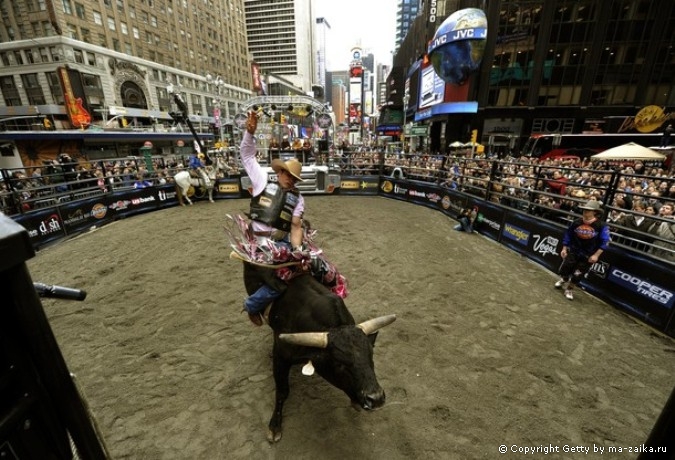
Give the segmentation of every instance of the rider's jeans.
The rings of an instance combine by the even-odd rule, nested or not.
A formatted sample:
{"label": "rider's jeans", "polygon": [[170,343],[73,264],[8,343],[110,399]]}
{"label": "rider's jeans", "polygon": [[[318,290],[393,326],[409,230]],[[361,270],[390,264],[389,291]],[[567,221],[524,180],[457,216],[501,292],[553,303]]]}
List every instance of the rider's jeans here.
{"label": "rider's jeans", "polygon": [[263,312],[269,303],[273,301],[282,294],[265,284],[264,283],[259,289],[245,300],[244,305],[248,313],[254,314]]}
{"label": "rider's jeans", "polygon": [[[259,313],[263,313],[266,307],[278,297],[282,294],[266,284],[263,284],[257,291],[252,294],[245,300],[244,305],[247,312],[252,314]],[[290,241],[288,241],[288,234],[284,240],[276,241],[275,244],[287,246],[289,249],[291,246]],[[258,238],[258,244],[265,244],[266,238]]]}

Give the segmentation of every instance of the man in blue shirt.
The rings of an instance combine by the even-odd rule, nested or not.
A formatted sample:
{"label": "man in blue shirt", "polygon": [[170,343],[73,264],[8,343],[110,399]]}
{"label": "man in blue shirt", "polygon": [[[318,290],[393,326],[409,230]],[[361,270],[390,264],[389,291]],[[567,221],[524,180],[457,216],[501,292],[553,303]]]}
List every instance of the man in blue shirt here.
{"label": "man in blue shirt", "polygon": [[204,166],[201,159],[205,157],[202,153],[196,154],[198,153],[193,151],[189,159],[188,166],[189,171],[191,176],[199,178],[201,169]]}
{"label": "man in blue shirt", "polygon": [[561,278],[554,286],[559,289],[564,288],[564,295],[569,300],[573,300],[573,287],[579,283],[591,266],[597,262],[603,252],[610,245],[610,228],[599,218],[602,213],[600,201],[590,200],[578,208],[582,211],[582,217],[574,220],[568,227],[563,237],[563,248],[560,254],[563,259],[559,272]]}

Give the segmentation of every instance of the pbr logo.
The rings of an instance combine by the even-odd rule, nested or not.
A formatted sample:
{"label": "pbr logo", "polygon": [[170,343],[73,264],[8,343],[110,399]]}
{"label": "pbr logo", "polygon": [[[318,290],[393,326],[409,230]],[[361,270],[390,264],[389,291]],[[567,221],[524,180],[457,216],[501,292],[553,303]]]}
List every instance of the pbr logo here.
{"label": "pbr logo", "polygon": [[91,216],[97,219],[101,219],[105,217],[107,213],[107,209],[105,205],[100,203],[97,203],[92,207],[91,212]]}

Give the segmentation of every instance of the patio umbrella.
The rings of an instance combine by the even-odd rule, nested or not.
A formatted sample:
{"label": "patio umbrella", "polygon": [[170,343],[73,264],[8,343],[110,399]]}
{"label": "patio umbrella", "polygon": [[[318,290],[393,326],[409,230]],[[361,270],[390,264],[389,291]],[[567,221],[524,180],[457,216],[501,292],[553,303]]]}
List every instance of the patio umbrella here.
{"label": "patio umbrella", "polygon": [[464,147],[464,144],[462,142],[458,141],[455,141],[450,144],[449,143],[449,147],[454,148],[459,148]]}
{"label": "patio umbrella", "polygon": [[663,161],[666,157],[666,156],[644,146],[632,142],[606,150],[598,154],[591,156],[591,160],[601,161],[602,160],[640,160]]}

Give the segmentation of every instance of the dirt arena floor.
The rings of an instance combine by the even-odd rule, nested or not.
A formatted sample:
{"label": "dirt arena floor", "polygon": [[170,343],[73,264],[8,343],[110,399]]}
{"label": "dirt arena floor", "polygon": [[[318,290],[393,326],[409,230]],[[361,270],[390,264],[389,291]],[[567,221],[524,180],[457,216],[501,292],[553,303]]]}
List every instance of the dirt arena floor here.
{"label": "dirt arena floor", "polygon": [[[85,289],[89,295],[83,303],[49,299],[42,301],[69,367],[81,383],[113,459],[462,459],[523,458],[525,448],[553,449],[527,458],[637,458],[632,453],[608,454],[608,447],[636,447],[645,441],[675,383],[675,343],[581,291],[571,303],[552,287],[556,276],[484,237],[452,231],[454,221],[433,210],[379,197],[308,197],[306,216],[319,231],[317,241],[350,281],[350,295],[345,301],[358,322],[380,315],[397,313],[398,321],[380,331],[375,351],[377,378],[387,394],[387,405],[372,413],[354,411],[345,395],[316,376],[304,377],[297,366],[291,373],[291,393],[285,407],[283,439],[273,446],[266,441],[267,424],[273,408],[274,390],[271,368],[271,329],[254,327],[240,311],[244,293],[241,264],[231,260],[223,228],[225,214],[245,211],[247,200],[195,204],[132,217],[40,251],[28,264],[33,280]],[[501,445],[507,446],[507,455],[498,454]]]}

